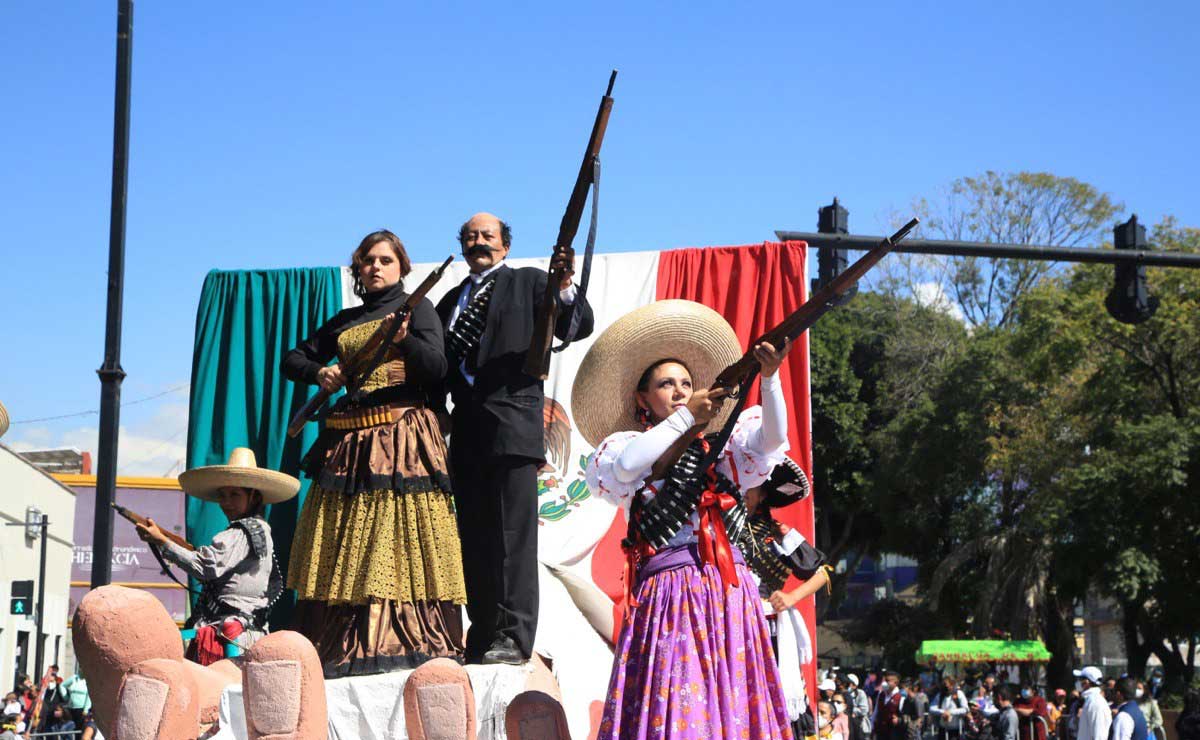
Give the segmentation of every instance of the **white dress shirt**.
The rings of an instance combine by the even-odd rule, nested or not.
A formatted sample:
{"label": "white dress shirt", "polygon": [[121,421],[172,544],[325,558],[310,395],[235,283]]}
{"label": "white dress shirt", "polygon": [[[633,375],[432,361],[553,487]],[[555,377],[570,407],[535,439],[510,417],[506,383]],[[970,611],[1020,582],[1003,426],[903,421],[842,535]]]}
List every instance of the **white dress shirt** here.
{"label": "white dress shirt", "polygon": [[1131,740],[1135,727],[1134,721],[1131,715],[1125,712],[1118,711],[1112,722],[1112,740]]}

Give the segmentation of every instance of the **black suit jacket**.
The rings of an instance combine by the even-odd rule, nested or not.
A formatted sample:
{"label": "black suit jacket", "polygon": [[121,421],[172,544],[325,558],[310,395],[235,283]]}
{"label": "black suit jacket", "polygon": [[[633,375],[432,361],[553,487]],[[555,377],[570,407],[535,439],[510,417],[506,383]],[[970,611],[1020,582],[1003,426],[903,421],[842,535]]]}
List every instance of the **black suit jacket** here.
{"label": "black suit jacket", "polygon": [[[544,297],[548,277],[546,272],[533,267],[514,269],[503,264],[497,271],[478,356],[478,368],[473,386],[467,383],[457,363],[451,362],[446,374],[446,385],[454,404],[451,441],[451,458],[475,455],[513,455],[544,460],[543,384],[539,379],[528,376],[522,370],[533,332],[536,312]],[[578,314],[579,326],[575,339],[590,336],[594,325],[593,313],[584,296],[579,295],[572,307],[564,307],[556,322],[555,336],[565,339],[574,315]],[[446,328],[462,289],[455,288],[438,301],[437,312]]]}

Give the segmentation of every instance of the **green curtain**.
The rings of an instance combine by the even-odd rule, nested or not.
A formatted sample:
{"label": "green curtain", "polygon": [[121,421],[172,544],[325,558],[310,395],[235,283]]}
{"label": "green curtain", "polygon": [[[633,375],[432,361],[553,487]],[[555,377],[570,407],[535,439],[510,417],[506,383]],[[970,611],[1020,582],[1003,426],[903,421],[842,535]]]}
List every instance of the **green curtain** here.
{"label": "green curtain", "polygon": [[[253,448],[259,465],[298,476],[299,461],[317,436],[317,425],[311,422],[295,440],[286,436],[288,420],[316,391],[318,387],[298,385],[284,379],[279,369],[283,356],[342,308],[340,268],[296,269],[210,272],[204,283],[197,313],[191,385],[187,455],[187,468],[225,463],[235,446]],[[278,562],[285,575],[298,516],[308,488],[309,481],[302,477],[301,494],[292,500],[270,507],[267,516],[271,525]],[[189,497],[186,518],[189,541],[203,546],[228,524],[218,505]],[[278,629],[290,624],[294,595],[289,589],[272,614],[271,623]]]}

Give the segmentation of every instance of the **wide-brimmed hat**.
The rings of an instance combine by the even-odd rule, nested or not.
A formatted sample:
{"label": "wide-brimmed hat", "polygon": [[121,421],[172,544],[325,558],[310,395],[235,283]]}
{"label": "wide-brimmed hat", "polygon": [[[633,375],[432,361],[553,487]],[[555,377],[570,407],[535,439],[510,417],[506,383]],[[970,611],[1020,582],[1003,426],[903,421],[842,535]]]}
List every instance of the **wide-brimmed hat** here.
{"label": "wide-brimmed hat", "polygon": [[240,447],[233,450],[226,465],[205,466],[182,472],[178,478],[181,487],[186,494],[208,501],[216,501],[218,489],[225,487],[249,488],[260,491],[264,504],[273,504],[288,500],[298,493],[300,483],[298,479],[281,472],[258,467],[254,451],[248,448]]}
{"label": "wide-brimmed hat", "polygon": [[[572,414],[581,435],[595,448],[609,435],[619,431],[643,431],[637,420],[634,393],[639,379],[650,365],[666,359],[678,360],[688,367],[695,390],[709,388],[720,372],[742,356],[740,344],[731,326],[719,313],[697,302],[673,299],[654,302],[634,310],[617,320],[596,339],[578,369],[572,391]],[[709,432],[719,429],[732,410],[734,403],[725,403],[721,412],[708,425]]]}
{"label": "wide-brimmed hat", "polygon": [[763,503],[770,508],[783,508],[807,497],[812,492],[808,477],[798,464],[786,456],[783,461],[774,468],[769,478],[762,485]]}
{"label": "wide-brimmed hat", "polygon": [[9,417],[6,409],[2,403],[0,403],[0,438],[5,434],[9,427]]}

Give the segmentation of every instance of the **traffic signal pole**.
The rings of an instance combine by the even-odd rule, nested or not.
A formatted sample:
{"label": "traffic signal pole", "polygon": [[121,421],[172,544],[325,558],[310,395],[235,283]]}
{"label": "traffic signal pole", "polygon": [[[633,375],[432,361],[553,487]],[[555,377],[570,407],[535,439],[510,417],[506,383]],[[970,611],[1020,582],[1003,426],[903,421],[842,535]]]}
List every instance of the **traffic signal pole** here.
{"label": "traffic signal pole", "polygon": [[[1115,265],[1114,286],[1105,302],[1111,316],[1121,322],[1132,324],[1141,323],[1153,315],[1159,303],[1157,298],[1149,294],[1145,278],[1145,267],[1173,267],[1200,268],[1200,254],[1148,250],[1145,230],[1134,215],[1129,221],[1114,228],[1114,249],[1103,249],[943,240],[935,240],[907,238],[892,248],[896,252],[971,257],[1107,264]],[[833,204],[819,209],[818,232],[805,232],[778,230],[774,233],[782,241],[803,241],[818,250],[818,278],[812,282],[815,291],[839,274],[848,263],[847,250],[872,250],[884,237],[852,235],[848,233],[848,214],[835,197]]]}
{"label": "traffic signal pole", "polygon": [[43,635],[45,586],[47,562],[48,515],[42,513],[40,524],[40,537],[41,541],[37,599],[35,617],[35,676],[43,676],[42,668],[45,657],[45,640]]}
{"label": "traffic signal pole", "polygon": [[[1030,245],[1004,244],[949,240],[935,240],[907,238],[892,248],[893,252],[1002,259],[1015,259],[1110,264],[1138,264],[1149,267],[1175,267],[1200,268],[1200,254],[1161,252],[1142,249],[1117,250]],[[798,240],[807,242],[810,247],[865,251],[876,247],[883,237],[830,233],[789,231],[778,230],[774,233],[782,241]]]}
{"label": "traffic signal pole", "polygon": [[35,625],[35,675],[40,677],[42,673],[42,666],[45,656],[45,651],[43,635],[45,585],[47,562],[48,523],[48,515],[42,513],[38,522],[32,524],[28,519],[23,522],[9,523],[5,526],[22,526],[28,530],[31,526],[41,529],[39,535],[41,542],[37,597],[34,615]]}

